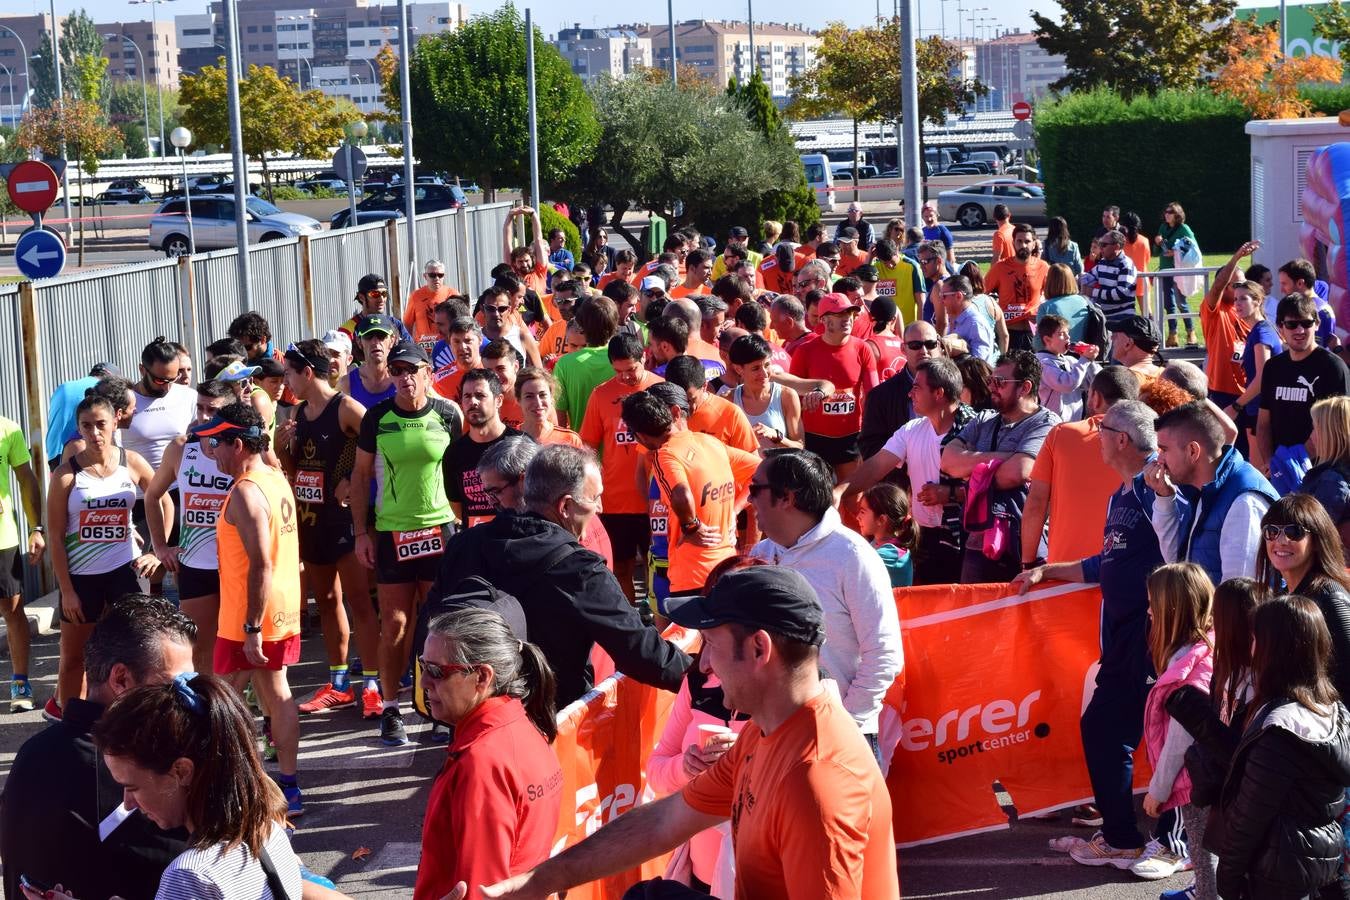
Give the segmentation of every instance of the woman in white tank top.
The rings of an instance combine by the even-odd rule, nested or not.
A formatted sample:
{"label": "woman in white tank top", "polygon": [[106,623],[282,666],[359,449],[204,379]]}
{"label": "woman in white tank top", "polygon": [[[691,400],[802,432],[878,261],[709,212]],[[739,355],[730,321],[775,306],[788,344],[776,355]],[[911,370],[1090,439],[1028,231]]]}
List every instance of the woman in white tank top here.
{"label": "woman in white tank top", "polygon": [[142,552],[132,521],[132,511],[139,493],[149,485],[153,474],[149,464],[138,453],[117,447],[113,440],[117,417],[111,402],[97,396],[84,399],[77,408],[76,419],[86,447],[52,473],[47,506],[48,526],[54,538],[50,545],[51,561],[61,593],[61,635],[57,699],[46,707],[50,717],[59,717],[59,706],[69,697],[79,695],[84,673],[84,645],[106,602],[139,590],[137,576],[147,576],[160,566],[153,553]]}
{"label": "woman in white tank top", "polygon": [[801,401],[796,392],[771,381],[767,370],[773,347],[759,334],[749,334],[736,339],[728,350],[728,357],[741,382],[732,392],[732,401],[745,412],[757,436],[761,449],[784,448],[800,448],[804,446],[804,434],[801,416]]}

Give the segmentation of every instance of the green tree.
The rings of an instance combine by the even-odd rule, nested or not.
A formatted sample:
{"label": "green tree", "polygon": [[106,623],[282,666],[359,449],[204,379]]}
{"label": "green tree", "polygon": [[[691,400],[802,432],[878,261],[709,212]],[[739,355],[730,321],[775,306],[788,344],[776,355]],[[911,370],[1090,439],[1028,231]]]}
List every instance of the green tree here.
{"label": "green tree", "polygon": [[1343,63],[1350,65],[1350,18],[1340,0],[1331,0],[1319,10],[1314,6],[1307,7],[1314,20],[1314,33],[1328,41],[1340,44],[1339,54]]}
{"label": "green tree", "polygon": [[[775,146],[786,144],[795,148],[791,135],[783,118],[760,74],[757,70],[748,82],[738,85],[730,79],[726,94],[745,114],[752,127],[761,133],[766,141]],[[747,219],[751,223],[771,219],[778,221],[794,221],[803,226],[818,222],[820,213],[814,190],[806,180],[804,169],[800,169],[795,184],[770,190],[761,200],[761,214]]]}
{"label": "green tree", "polygon": [[674,88],[667,82],[655,84],[633,77],[618,79],[601,77],[590,88],[602,134],[597,150],[564,187],[570,202],[612,207],[611,226],[636,248],[643,244],[622,228],[622,218],[631,209],[650,209],[672,220],[673,224],[697,223],[707,233],[720,233],[731,224],[758,225],[765,201],[777,191],[791,190],[803,176],[800,161],[784,128],[771,139],[752,124],[740,106],[724,94]]}
{"label": "green tree", "polygon": [[[265,187],[270,191],[271,183],[267,154],[277,152],[291,153],[304,157],[320,156],[342,140],[344,126],[360,116],[351,104],[341,106],[318,90],[300,91],[290,79],[280,77],[272,67],[250,65],[247,77],[240,81],[240,107],[247,112],[242,118],[244,153],[262,163]],[[193,132],[195,144],[225,146],[230,142],[226,73],[222,66],[205,66],[196,74],[182,77],[179,97],[184,107],[179,118]]]}
{"label": "green tree", "polygon": [[1057,91],[1082,91],[1101,86],[1110,87],[1125,97],[1172,88],[1189,89],[1227,61],[1226,51],[1232,40],[1232,15],[1237,0],[1195,0],[1189,3],[1160,3],[1149,0],[1059,0],[1064,16],[1057,22],[1040,13],[1031,13],[1037,27],[1037,42],[1046,52],[1064,57],[1068,74],[1050,86]]}
{"label": "green tree", "polygon": [[[101,104],[103,100],[102,88],[92,95],[84,93],[91,85],[81,82],[82,77],[77,68],[77,61],[84,57],[101,58],[105,42],[85,10],[81,9],[64,18],[60,40],[60,53],[62,69],[62,84],[67,97],[73,99],[89,99]],[[35,93],[34,106],[47,106],[55,102],[56,94],[50,34],[44,33],[29,67]]]}
{"label": "green tree", "polygon": [[[527,93],[523,20],[510,2],[494,12],[474,18],[456,31],[421,38],[410,62],[412,114],[418,157],[431,168],[443,169],[478,182],[490,200],[499,186],[529,184]],[[537,30],[533,33],[541,181],[556,185],[573,172],[594,151],[600,132],[590,98],[564,58]]]}

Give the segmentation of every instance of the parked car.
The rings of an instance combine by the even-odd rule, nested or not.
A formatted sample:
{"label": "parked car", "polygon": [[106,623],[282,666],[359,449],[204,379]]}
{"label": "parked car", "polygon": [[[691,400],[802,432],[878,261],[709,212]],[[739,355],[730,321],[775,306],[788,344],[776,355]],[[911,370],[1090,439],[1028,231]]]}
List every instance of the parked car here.
{"label": "parked car", "polygon": [[143,191],[149,193],[143,184],[137,179],[115,179],[108,184],[107,192],[118,191]]}
{"label": "parked car", "polygon": [[978,228],[993,220],[993,206],[1002,203],[1009,207],[1014,222],[1043,223],[1047,220],[1045,198],[1041,187],[1012,178],[997,178],[983,181],[968,186],[940,192],[937,196],[939,219],[958,222],[966,228]]}
{"label": "parked car", "polygon": [[[414,184],[414,200],[418,212],[433,212],[449,209],[455,209],[467,205],[467,198],[462,189],[454,185]],[[392,185],[374,192],[357,204],[358,211],[382,210],[401,211],[405,209],[405,193],[402,185]]]}
{"label": "parked car", "polygon": [[96,196],[96,202],[103,204],[136,204],[149,202],[153,200],[153,196],[149,190],[143,187],[137,188],[111,188]]}
{"label": "parked car", "polygon": [[[194,237],[198,251],[236,247],[235,197],[226,194],[192,195],[191,208]],[[250,244],[307,234],[318,234],[323,230],[320,222],[308,216],[285,212],[260,198],[250,197],[246,200],[247,229]],[[184,199],[179,197],[165,201],[151,217],[147,242],[151,249],[161,250],[170,258],[186,254],[189,248]]]}
{"label": "parked car", "polygon": [[330,229],[346,228],[353,224],[362,225],[404,218],[404,212],[400,210],[361,210],[358,206],[356,223],[349,222],[350,212],[347,207],[343,207],[333,214],[330,219]]}
{"label": "parked car", "polygon": [[943,172],[944,175],[990,175],[992,173],[988,164],[984,162],[964,162],[954,164]]}
{"label": "parked car", "polygon": [[294,186],[301,190],[311,192],[317,189],[323,189],[345,193],[347,189],[347,185],[345,181],[339,178],[317,177],[296,182]]}
{"label": "parked car", "polygon": [[962,162],[967,164],[979,162],[988,163],[991,174],[1002,174],[1004,167],[1002,158],[998,152],[987,150],[972,151]]}

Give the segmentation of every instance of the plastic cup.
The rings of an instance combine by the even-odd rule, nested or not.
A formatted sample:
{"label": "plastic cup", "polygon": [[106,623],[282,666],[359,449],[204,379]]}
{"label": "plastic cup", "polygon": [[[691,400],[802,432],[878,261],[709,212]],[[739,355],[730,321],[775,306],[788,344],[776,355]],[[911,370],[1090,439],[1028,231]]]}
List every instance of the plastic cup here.
{"label": "plastic cup", "polygon": [[697,726],[699,737],[699,743],[700,749],[706,749],[709,741],[714,735],[729,734],[733,734],[732,729],[725,726],[713,724],[701,724]]}

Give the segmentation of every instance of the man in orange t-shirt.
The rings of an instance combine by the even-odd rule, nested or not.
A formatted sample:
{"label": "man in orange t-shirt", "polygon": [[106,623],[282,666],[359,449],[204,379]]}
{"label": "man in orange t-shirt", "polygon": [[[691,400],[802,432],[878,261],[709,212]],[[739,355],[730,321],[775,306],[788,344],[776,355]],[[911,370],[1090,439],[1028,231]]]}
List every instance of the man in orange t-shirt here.
{"label": "man in orange t-shirt", "polygon": [[[504,223],[503,230],[503,261],[510,265],[514,274],[525,284],[526,288],[542,299],[548,292],[547,277],[549,272],[547,243],[538,212],[533,207],[521,206],[511,210]],[[533,231],[533,244],[529,246],[513,246],[513,223],[515,218],[531,216]]]}
{"label": "man in orange t-shirt", "polygon": [[992,294],[996,294],[1008,328],[1010,350],[1033,350],[1032,330],[1036,319],[1036,312],[1042,300],[1045,281],[1050,267],[1041,257],[1031,256],[1036,240],[1035,228],[1026,224],[1019,224],[1013,228],[1014,255],[994,263],[985,279],[985,289]]}
{"label": "man in orange t-shirt", "polygon": [[1004,204],[995,204],[993,211],[995,222],[995,229],[992,240],[993,264],[1016,254],[1013,242],[1013,225],[1009,208]]}
{"label": "man in orange t-shirt", "polygon": [[430,356],[438,337],[434,319],[434,310],[437,305],[454,294],[454,290],[446,284],[446,266],[442,261],[434,259],[426,261],[423,275],[427,283],[413,291],[408,300],[404,313],[404,323],[412,337]]}
{"label": "man in orange t-shirt", "polygon": [[701,360],[686,353],[675,357],[666,364],[665,377],[667,381],[685,390],[691,409],[687,422],[689,430],[710,435],[726,446],[734,447],[749,453],[758,452],[759,443],[747,416],[739,406],[709,391],[707,387],[706,371]]}
{"label": "man in orange t-shirt", "polygon": [[685,277],[683,282],[670,290],[669,296],[675,299],[697,295],[705,295],[710,293],[709,277],[714,259],[710,251],[703,249],[695,249],[685,256]]}
{"label": "man in orange t-shirt", "polygon": [[[720,679],[726,708],[748,713],[751,718],[739,735],[717,735],[686,750],[684,768],[697,774],[681,791],[632,809],[581,842],[535,868],[493,886],[507,896],[540,898],[601,877],[656,855],[706,829],[730,820],[735,862],[735,900],[845,898],[852,900],[893,900],[900,896],[890,797],[882,773],[859,727],[820,681],[819,650],[826,632],[821,604],[802,575],[787,567],[761,566],[724,574],[707,597],[672,605],[672,619],[702,633],[701,671]],[[661,880],[649,882],[647,896],[665,896]]]}
{"label": "man in orange t-shirt", "polygon": [[480,355],[483,367],[497,374],[502,386],[499,409],[499,417],[508,427],[519,430],[523,427],[524,415],[515,390],[517,376],[521,368],[521,359],[518,351],[507,340],[499,339],[490,342],[480,350]]}
{"label": "man in orange t-shirt", "polygon": [[546,367],[563,355],[567,326],[573,319],[581,287],[575,280],[567,279],[555,283],[552,301],[558,315],[538,340],[539,352]]}
{"label": "man in orange t-shirt", "polygon": [[[1122,366],[1109,366],[1096,375],[1087,398],[1088,419],[1062,423],[1051,428],[1034,463],[1022,518],[1022,560],[1025,565],[1076,561],[1101,553],[1101,535],[1105,526],[1110,496],[1121,488],[1121,476],[1102,459],[1100,424],[1109,407],[1122,400],[1138,400],[1139,380]],[[1044,561],[1038,558],[1038,547],[1047,519],[1049,523],[1048,549]]]}
{"label": "man in orange t-shirt", "polygon": [[599,517],[607,532],[613,549],[614,573],[629,600],[636,600],[633,575],[639,560],[645,558],[650,539],[647,496],[639,488],[637,475],[641,454],[640,445],[622,418],[622,399],[662,381],[660,377],[647,371],[643,364],[645,350],[637,336],[624,332],[611,338],[606,352],[616,375],[598,386],[590,396],[579,432],[581,439],[599,455],[604,490],[604,507]]}
{"label": "man in orange t-shirt", "polygon": [[[747,487],[760,461],[758,455],[724,445],[714,437],[689,430],[682,404],[670,405],[650,389],[624,398],[621,417],[640,443],[649,451],[662,500],[669,511],[669,571],[671,596],[701,592],[712,569],[723,560],[735,554],[736,512],[748,496]],[[680,392],[674,399],[688,401]]]}

